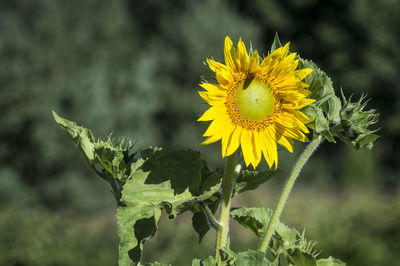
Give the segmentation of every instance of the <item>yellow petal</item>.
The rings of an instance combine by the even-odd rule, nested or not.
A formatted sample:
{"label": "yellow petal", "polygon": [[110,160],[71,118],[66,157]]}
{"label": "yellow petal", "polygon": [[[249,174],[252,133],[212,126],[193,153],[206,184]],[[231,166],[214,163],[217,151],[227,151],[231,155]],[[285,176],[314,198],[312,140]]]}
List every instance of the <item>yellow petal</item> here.
{"label": "yellow petal", "polygon": [[308,133],[309,132],[306,126],[299,120],[291,114],[286,112],[282,112],[276,120],[276,122],[283,126],[287,128],[294,129],[299,129],[306,133]]}
{"label": "yellow petal", "polygon": [[240,144],[242,131],[243,130],[242,127],[238,126],[236,126],[231,136],[230,140],[228,144],[226,155],[228,156],[230,155],[237,150]]}
{"label": "yellow petal", "polygon": [[226,101],[226,97],[221,96],[217,96],[212,94],[205,91],[199,91],[198,93],[208,104],[213,105],[220,105],[225,103]]}
{"label": "yellow petal", "polygon": [[262,151],[267,162],[271,169],[275,161],[277,161],[277,151],[276,144],[274,140],[275,139],[271,139],[271,135],[269,132],[269,128],[268,128],[259,133],[262,144]]}
{"label": "yellow petal", "polygon": [[260,162],[262,157],[261,140],[258,131],[253,131],[253,151],[255,159],[253,166],[254,168],[255,169]]}
{"label": "yellow petal", "polygon": [[204,113],[197,121],[208,121],[217,119],[219,117],[225,113],[226,113],[226,109],[225,105],[217,105],[211,107],[206,111]]}
{"label": "yellow petal", "polygon": [[242,151],[246,166],[249,166],[250,163],[254,162],[254,158],[253,151],[252,143],[250,134],[252,133],[247,130],[248,129],[243,129],[241,136],[241,145]]}
{"label": "yellow petal", "polygon": [[275,125],[275,126],[278,131],[286,137],[289,138],[298,140],[303,142],[307,142],[309,141],[307,137],[299,130],[298,129],[294,129],[286,128],[278,124]]}
{"label": "yellow petal", "polygon": [[222,157],[228,156],[227,155],[227,150],[229,143],[230,140],[234,130],[235,130],[235,126],[231,123],[226,123],[226,128],[225,126],[224,130],[221,143],[222,145],[221,154],[222,152]]}
{"label": "yellow petal", "polygon": [[307,124],[313,121],[313,119],[308,118],[305,114],[297,110],[289,109],[285,109],[285,111],[292,114],[296,119],[300,121],[304,124]]}
{"label": "yellow petal", "polygon": [[220,85],[220,84],[202,83],[201,82],[200,86],[209,92],[215,94],[226,96],[226,89],[225,87]]}
{"label": "yellow petal", "polygon": [[233,77],[230,71],[221,70],[216,72],[216,78],[219,84],[223,85],[221,86],[226,86],[230,84],[230,83],[233,78]]}
{"label": "yellow petal", "polygon": [[221,140],[221,136],[219,136],[215,135],[215,136],[206,137],[208,138],[200,144],[203,145],[207,145],[215,142],[219,140],[220,138]]}
{"label": "yellow petal", "polygon": [[289,48],[290,42],[287,43],[287,44],[277,50],[282,49],[280,53],[280,60],[281,60],[286,57],[287,53],[289,52]]}
{"label": "yellow petal", "polygon": [[208,59],[206,60],[211,70],[216,73],[216,77],[219,84],[220,83],[221,85],[225,85],[229,84],[229,81],[232,80],[232,72],[233,70],[225,65],[210,59]]}
{"label": "yellow petal", "polygon": [[244,44],[241,38],[240,37],[238,44],[237,52],[239,59],[240,64],[239,67],[240,71],[245,72],[248,70],[249,61],[249,57]]}
{"label": "yellow petal", "polygon": [[313,103],[317,100],[314,99],[303,99],[299,101],[289,102],[282,103],[282,107],[285,109],[300,109]]}
{"label": "yellow petal", "polygon": [[233,44],[231,40],[227,35],[225,39],[224,50],[224,56],[226,65],[234,70],[236,70],[235,60],[237,56],[236,57],[236,52],[233,47]]}
{"label": "yellow petal", "polygon": [[299,101],[303,99],[308,96],[311,92],[305,89],[299,89],[295,90],[283,90],[279,91],[279,97],[285,100],[290,102],[293,101]]}
{"label": "yellow petal", "polygon": [[300,80],[302,80],[307,76],[313,71],[311,68],[306,68],[299,70],[295,71],[295,76]]}
{"label": "yellow petal", "polygon": [[294,148],[294,144],[293,140],[289,139],[288,139],[284,136],[281,135],[278,139],[277,141],[278,143],[279,144],[284,147],[290,152],[292,153]]}
{"label": "yellow petal", "polygon": [[259,61],[259,56],[257,51],[255,51],[251,57],[250,60],[248,69],[249,73],[253,73],[257,72],[257,71],[259,67],[258,65]]}
{"label": "yellow petal", "polygon": [[[272,163],[276,164],[275,165],[275,169],[276,169],[278,165],[278,161],[277,146],[275,140],[274,141],[275,135],[275,131],[273,127],[270,127],[265,130],[265,131],[267,138],[265,139],[269,142],[268,145],[271,157]],[[273,166],[271,165],[270,165],[271,167]]]}
{"label": "yellow petal", "polygon": [[224,131],[224,127],[225,127],[227,123],[231,123],[228,116],[226,115],[222,115],[214,120],[210,125],[206,131],[206,132],[202,135],[207,137],[210,136],[217,135],[221,137],[222,137]]}

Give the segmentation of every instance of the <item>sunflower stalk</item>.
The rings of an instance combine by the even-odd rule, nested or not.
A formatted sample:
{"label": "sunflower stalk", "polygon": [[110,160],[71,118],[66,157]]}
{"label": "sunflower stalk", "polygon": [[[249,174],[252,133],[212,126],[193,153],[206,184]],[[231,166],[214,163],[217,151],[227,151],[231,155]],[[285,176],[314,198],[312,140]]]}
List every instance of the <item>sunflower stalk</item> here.
{"label": "sunflower stalk", "polygon": [[237,155],[237,151],[231,155],[227,158],[227,162],[224,179],[223,178],[222,201],[220,213],[219,226],[217,231],[216,244],[216,261],[218,265],[221,265],[220,249],[226,246],[227,244],[229,228],[229,224],[230,210],[232,194],[234,187],[235,179],[240,171],[240,167],[235,167]]}
{"label": "sunflower stalk", "polygon": [[258,250],[264,252],[265,252],[271,240],[273,234],[275,230],[275,227],[278,222],[281,215],[286,202],[295,182],[301,171],[303,167],[313,153],[318,147],[324,139],[322,135],[316,135],[312,141],[308,145],[298,159],[291,172],[282,191],[281,195],[277,203],[272,216],[266,229]]}

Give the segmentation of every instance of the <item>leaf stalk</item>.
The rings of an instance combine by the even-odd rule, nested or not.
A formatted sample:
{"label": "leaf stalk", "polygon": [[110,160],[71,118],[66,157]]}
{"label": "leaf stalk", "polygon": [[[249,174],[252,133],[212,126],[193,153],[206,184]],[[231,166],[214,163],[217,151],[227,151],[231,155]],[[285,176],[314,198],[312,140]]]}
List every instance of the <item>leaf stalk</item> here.
{"label": "leaf stalk", "polygon": [[202,202],[201,201],[200,206],[201,208],[203,213],[205,216],[210,227],[211,227],[216,230],[217,230],[220,228],[221,224],[214,216],[212,212],[206,203]]}

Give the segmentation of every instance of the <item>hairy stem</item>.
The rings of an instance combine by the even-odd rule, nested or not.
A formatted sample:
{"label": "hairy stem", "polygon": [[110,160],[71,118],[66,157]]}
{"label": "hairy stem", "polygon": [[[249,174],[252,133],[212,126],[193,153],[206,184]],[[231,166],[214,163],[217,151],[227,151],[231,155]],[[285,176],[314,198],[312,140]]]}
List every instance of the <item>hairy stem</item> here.
{"label": "hairy stem", "polygon": [[222,201],[220,214],[219,225],[217,233],[216,246],[216,260],[218,265],[221,265],[221,260],[220,256],[219,249],[223,247],[227,244],[227,240],[229,228],[229,214],[231,202],[232,193],[234,185],[235,173],[235,165],[236,161],[237,151],[231,155],[227,159],[227,163],[224,180],[223,179]]}
{"label": "hairy stem", "polygon": [[217,231],[220,226],[220,223],[214,216],[212,212],[209,208],[207,204],[203,202],[201,202],[200,205],[201,209],[207,220],[208,225]]}
{"label": "hairy stem", "polygon": [[278,222],[288,197],[295,182],[301,170],[312,154],[323,140],[323,138],[321,135],[317,135],[308,145],[298,159],[291,172],[282,191],[281,195],[277,203],[274,211],[258,250],[265,252],[268,246],[274,232],[276,224]]}

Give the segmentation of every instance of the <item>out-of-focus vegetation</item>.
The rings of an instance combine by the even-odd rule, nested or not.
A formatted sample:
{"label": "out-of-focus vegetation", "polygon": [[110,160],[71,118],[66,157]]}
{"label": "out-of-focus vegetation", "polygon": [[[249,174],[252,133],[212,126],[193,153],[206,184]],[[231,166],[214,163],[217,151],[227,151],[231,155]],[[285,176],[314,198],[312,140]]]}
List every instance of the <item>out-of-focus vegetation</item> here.
{"label": "out-of-focus vegetation", "polygon": [[[400,150],[396,148],[400,145],[400,48],[400,4],[395,0],[372,1],[357,0],[327,2],[310,0],[264,1],[258,0],[206,1],[122,1],[89,0],[81,1],[49,0],[34,1],[17,0],[0,2],[0,142],[0,265],[111,265],[116,261],[117,251],[113,198],[106,185],[92,174],[73,145],[52,119],[51,109],[90,128],[102,138],[113,132],[115,136],[127,136],[135,142],[138,149],[152,144],[176,149],[188,147],[201,150],[211,166],[222,167],[217,144],[205,148],[198,145],[206,125],[195,121],[205,108],[197,94],[201,75],[209,79],[213,75],[203,63],[207,56],[223,61],[222,46],[225,35],[237,40],[240,36],[261,53],[268,50],[276,30],[283,42],[291,41],[291,47],[303,57],[314,61],[332,77],[337,93],[342,85],[345,95],[368,93],[371,107],[378,109],[381,115],[379,124],[381,137],[372,151],[354,151],[341,143],[335,144],[324,143],[304,171],[283,217],[285,223],[306,226],[309,236],[319,240],[323,251],[352,265],[393,265],[400,242],[400,232],[397,226],[400,214],[398,190]],[[189,234],[188,245],[193,245],[193,251],[185,247],[185,258],[176,239],[185,236],[177,235],[167,221],[161,221],[159,237],[149,243],[151,249],[144,254],[147,260],[154,259],[152,249],[157,251],[159,261],[185,265],[191,256],[205,257],[212,248],[213,233],[209,233],[201,246],[194,243],[195,233]],[[272,185],[268,184],[259,194],[244,194],[243,202],[253,202],[257,206],[270,206],[274,203],[268,195],[278,194],[287,170]],[[296,156],[281,151],[280,168],[288,169]],[[238,230],[242,243],[255,243],[251,236]],[[297,153],[303,147],[297,143]],[[184,229],[190,225],[178,223]]]}

